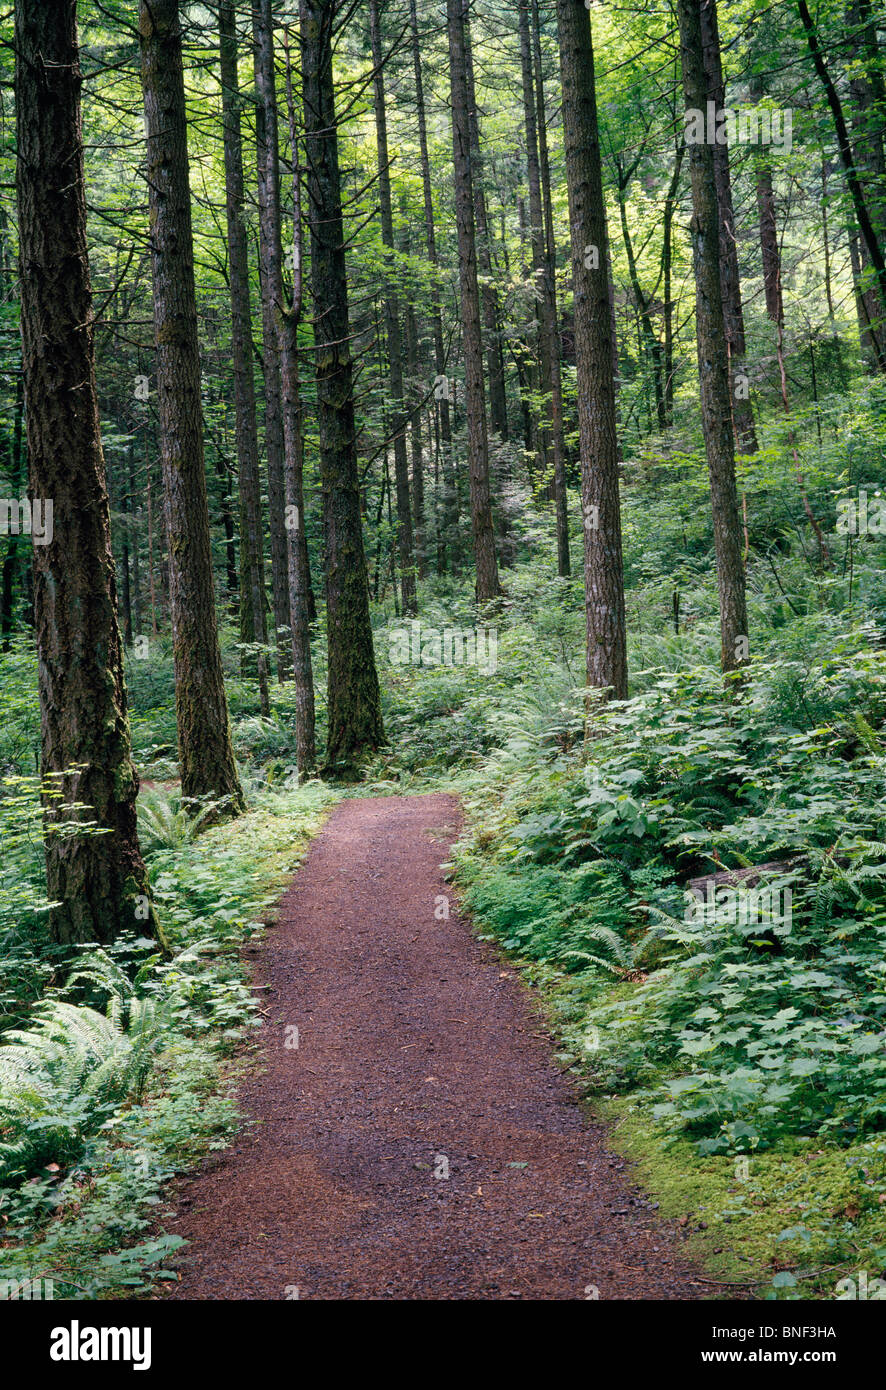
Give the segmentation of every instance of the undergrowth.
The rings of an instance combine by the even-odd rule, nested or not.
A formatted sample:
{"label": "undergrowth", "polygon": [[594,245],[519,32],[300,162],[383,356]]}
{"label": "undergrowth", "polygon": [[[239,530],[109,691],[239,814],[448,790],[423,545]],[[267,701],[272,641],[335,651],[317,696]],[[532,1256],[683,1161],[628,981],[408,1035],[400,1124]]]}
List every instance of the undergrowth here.
{"label": "undergrowth", "polygon": [[164,1183],[211,1149],[226,1145],[239,1122],[232,1086],[240,1068],[238,1048],[262,1024],[240,952],[244,943],[260,932],[285,881],[320,824],[333,794],[316,782],[281,797],[267,795],[249,815],[197,835],[195,826],[167,834],[178,812],[153,797],[146,821],[164,832],[144,839],[152,887],[172,953],[163,957],[153,942],[134,933],[107,948],[86,947],[72,956],[59,951],[53,967],[46,965],[40,999],[28,1006],[26,1022],[4,1033],[0,1047],[0,1281],[51,1280],[55,1297],[110,1297],[144,1289],[152,1279],[168,1275],[163,1262],[182,1242],[157,1230]]}

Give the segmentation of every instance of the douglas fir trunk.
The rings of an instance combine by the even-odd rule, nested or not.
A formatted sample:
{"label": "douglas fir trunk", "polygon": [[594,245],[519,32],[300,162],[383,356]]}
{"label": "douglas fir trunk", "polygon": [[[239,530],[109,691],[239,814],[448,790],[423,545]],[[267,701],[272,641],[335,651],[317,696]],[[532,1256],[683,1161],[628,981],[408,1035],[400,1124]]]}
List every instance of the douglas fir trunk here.
{"label": "douglas fir trunk", "polygon": [[172,624],[182,796],[226,798],[233,809],[242,809],[244,802],[233,754],[217,627],[204,456],[200,359],[198,343],[181,31],[177,0],[141,0],[139,22],[147,152],[158,398],[169,567],[169,595]]}
{"label": "douglas fir trunk", "polygon": [[336,16],[336,0],[300,0],[305,145],[313,295],[320,472],[324,506],[328,653],[328,767],[350,766],[361,753],[378,747],[384,736],[369,609],[367,573],[363,539],[355,429],[354,389],[332,62],[333,27]]}
{"label": "douglas fir trunk", "polygon": [[[137,778],[132,762],[110,530],[109,507],[96,394],[93,314],[87,250],[79,59],[74,0],[45,5],[17,0],[15,17],[22,351],[34,551],[34,601],[38,653],[47,879],[51,931],[59,942],[113,941],[123,930],[145,929],[152,917],[136,825]],[[61,823],[90,822],[90,830],[59,832]]]}

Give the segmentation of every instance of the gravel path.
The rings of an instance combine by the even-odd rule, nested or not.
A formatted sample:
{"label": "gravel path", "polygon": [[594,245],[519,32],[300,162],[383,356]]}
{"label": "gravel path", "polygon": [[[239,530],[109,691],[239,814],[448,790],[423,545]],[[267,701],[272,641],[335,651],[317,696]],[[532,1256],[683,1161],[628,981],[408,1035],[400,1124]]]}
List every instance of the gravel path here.
{"label": "gravel path", "polygon": [[176,1190],[177,1218],[165,1228],[188,1239],[170,1297],[181,1299],[695,1299],[711,1293],[687,1265],[674,1230],[659,1220],[625,1178],[625,1164],[606,1149],[606,1131],[583,1118],[570,1081],[552,1061],[551,1044],[519,979],[459,918],[440,870],[460,824],[456,798],[439,795],[343,801],[313,845],[256,957],[255,977],[268,1010],[261,1062],[241,1092],[244,1110],[257,1123]]}

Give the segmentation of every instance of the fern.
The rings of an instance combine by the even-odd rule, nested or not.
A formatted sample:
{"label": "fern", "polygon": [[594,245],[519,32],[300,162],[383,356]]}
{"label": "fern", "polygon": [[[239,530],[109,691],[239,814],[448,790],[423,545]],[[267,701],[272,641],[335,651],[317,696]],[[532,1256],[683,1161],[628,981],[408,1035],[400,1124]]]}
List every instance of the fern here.
{"label": "fern", "polygon": [[[121,992],[112,993],[106,1013],[56,997],[35,1007],[31,1027],[10,1031],[0,1049],[0,1123],[12,1136],[0,1142],[0,1176],[49,1161],[49,1156],[64,1164],[79,1155],[88,1134],[95,1131],[121,1101],[130,1096],[140,1100],[171,1019],[171,1005],[154,998],[132,997],[130,988],[127,1032],[121,1026],[127,1001]],[[80,972],[94,980],[94,971]]]}
{"label": "fern", "polygon": [[164,849],[178,849],[194,842],[205,829],[217,819],[219,814],[229,804],[230,798],[221,798],[189,808],[176,793],[169,795],[150,790],[139,797],[139,835],[143,849],[149,853]]}

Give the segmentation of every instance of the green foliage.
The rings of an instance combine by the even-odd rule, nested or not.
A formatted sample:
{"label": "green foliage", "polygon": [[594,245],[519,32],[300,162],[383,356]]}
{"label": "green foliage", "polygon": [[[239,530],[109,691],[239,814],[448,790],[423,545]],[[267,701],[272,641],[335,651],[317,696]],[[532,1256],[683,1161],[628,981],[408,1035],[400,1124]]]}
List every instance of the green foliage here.
{"label": "green foliage", "polygon": [[19,989],[14,1001],[28,1022],[0,1036],[0,1276],[13,1279],[50,1277],[71,1296],[101,1297],[112,1290],[139,1289],[163,1273],[162,1262],[182,1242],[150,1233],[164,1182],[211,1147],[226,1142],[238,1118],[222,1070],[236,1045],[261,1023],[239,953],[277,896],[280,881],[318,825],[331,796],[315,783],[275,801],[273,815],[261,811],[199,835],[191,819],[175,820],[176,832],[167,836],[166,799],[152,798],[158,832],[148,857],[153,886],[173,954],[163,957],[152,941],[132,935],[107,948],[93,946],[59,955],[57,969],[29,979],[29,989],[43,996],[29,1008]]}
{"label": "green foliage", "polygon": [[[545,728],[532,718],[527,675],[521,687],[522,731],[499,724],[499,748],[466,782],[473,830],[456,855],[458,881],[480,926],[525,961],[586,981],[581,1004],[563,1025],[565,1053],[600,1094],[625,1093],[668,1133],[690,1137],[702,1153],[757,1151],[803,1137],[843,1145],[886,1126],[886,992],[883,961],[886,924],[886,747],[886,660],[874,623],[846,618],[847,585],[795,567],[791,581],[795,607],[755,634],[756,660],[745,683],[728,691],[716,669],[692,657],[704,648],[694,632],[670,640],[661,633],[645,649],[669,657],[665,665],[634,672],[634,697],[594,712],[586,743],[569,734],[582,723],[584,692],[561,700],[558,721]],[[774,863],[749,881],[760,891],[792,892],[788,921],[693,920],[684,888],[693,877]],[[634,543],[628,562],[643,554],[642,609],[658,583],[647,556],[667,571],[675,537],[666,521],[675,491],[660,478],[628,504]],[[773,611],[763,569],[755,569],[751,586],[760,615]],[[658,525],[654,549],[636,547],[653,501]],[[857,556],[856,585],[867,584],[867,562]]]}
{"label": "green foliage", "polygon": [[148,854],[158,849],[175,849],[195,842],[203,830],[215,820],[226,804],[224,799],[212,799],[186,804],[179,793],[165,793],[155,790],[142,792],[138,802],[139,836],[143,851]]}
{"label": "green foliage", "polygon": [[566,970],[582,970],[592,963],[606,969],[630,967],[632,951],[620,931],[629,897],[620,874],[605,861],[600,860],[572,868],[539,866],[535,872],[515,875],[512,870],[495,870],[478,878],[465,892],[465,904],[506,946],[529,960],[558,963]]}

